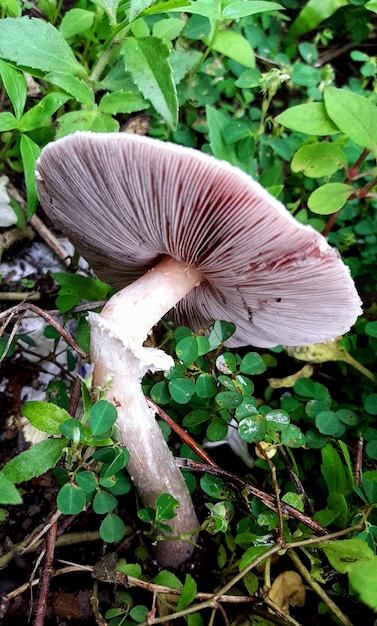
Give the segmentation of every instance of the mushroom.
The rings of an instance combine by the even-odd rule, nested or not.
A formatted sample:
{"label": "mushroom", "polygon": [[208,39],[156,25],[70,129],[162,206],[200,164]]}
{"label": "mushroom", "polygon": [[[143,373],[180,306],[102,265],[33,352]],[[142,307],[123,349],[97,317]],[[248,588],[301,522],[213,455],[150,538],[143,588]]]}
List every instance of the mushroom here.
{"label": "mushroom", "polygon": [[[192,149],[136,135],[79,132],[45,146],[37,163],[37,189],[42,206],[53,223],[64,232],[100,278],[119,290],[104,307],[100,315],[90,314],[92,361],[95,365],[95,384],[103,387],[112,379],[108,399],[118,407],[117,424],[120,440],[130,451],[128,470],[145,505],[153,507],[158,494],[169,493],[179,501],[177,515],[170,523],[174,536],[192,532],[198,527],[195,511],[181,474],[142,393],[141,378],[147,370],[169,370],[173,360],[161,351],[142,347],[148,332],[166,313],[176,323],[189,325],[195,332],[217,319],[235,322],[237,331],[228,342],[228,346],[252,345],[258,347],[270,347],[280,344],[295,346],[327,341],[347,331],[361,312],[360,301],[348,269],[322,236],[310,227],[299,224],[281,204],[248,175],[229,164]],[[157,557],[161,564],[176,566],[192,555],[193,543],[179,540],[157,542]]]}

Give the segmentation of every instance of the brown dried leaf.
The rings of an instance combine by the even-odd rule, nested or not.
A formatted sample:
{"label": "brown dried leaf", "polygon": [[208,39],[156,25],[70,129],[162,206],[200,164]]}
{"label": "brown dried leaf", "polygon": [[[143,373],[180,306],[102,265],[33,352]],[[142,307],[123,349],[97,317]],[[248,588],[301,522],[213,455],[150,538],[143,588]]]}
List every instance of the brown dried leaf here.
{"label": "brown dried leaf", "polygon": [[302,578],[296,571],[288,570],[279,575],[272,584],[268,597],[284,613],[289,614],[289,606],[297,606],[302,607],[305,603],[305,598],[306,594]]}

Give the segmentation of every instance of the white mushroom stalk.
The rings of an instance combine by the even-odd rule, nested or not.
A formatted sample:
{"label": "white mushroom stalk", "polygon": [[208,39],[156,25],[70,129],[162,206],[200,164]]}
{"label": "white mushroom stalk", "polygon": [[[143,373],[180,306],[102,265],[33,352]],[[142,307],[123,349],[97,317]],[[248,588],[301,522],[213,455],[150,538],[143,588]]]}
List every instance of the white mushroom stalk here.
{"label": "white mushroom stalk", "polygon": [[[92,340],[91,353],[95,368],[96,384],[104,385],[110,375],[113,381],[108,397],[118,408],[118,427],[122,441],[130,451],[131,459],[128,468],[145,504],[152,507],[158,495],[168,492],[180,502],[177,518],[173,520],[173,530],[177,535],[195,529],[197,520],[182,478],[141,394],[141,378],[147,370],[170,369],[171,359],[159,351],[151,351],[142,346],[149,329],[166,313],[176,323],[189,325],[195,332],[217,319],[234,322],[237,328],[227,345],[269,347],[277,345],[298,346],[328,341],[350,329],[361,311],[360,301],[349,272],[337,253],[317,231],[296,222],[284,206],[245,173],[227,163],[195,150],[135,135],[80,132],[47,145],[37,162],[36,183],[41,204],[55,226],[63,231],[99,277],[120,291],[108,302],[100,316],[91,316]],[[160,542],[158,557],[161,563],[176,565],[190,555],[191,544]]]}
{"label": "white mushroom stalk", "polygon": [[[197,270],[171,258],[165,258],[158,265],[136,281],[115,294],[106,305],[100,315],[91,313],[89,317],[91,329],[91,358],[94,365],[94,384],[104,388],[112,380],[107,399],[116,405],[118,413],[117,426],[121,443],[128,448],[130,459],[127,468],[145,507],[154,507],[159,494],[166,493],[173,495],[179,503],[176,517],[169,521],[173,535],[193,532],[199,525],[187,487],[152,412],[146,403],[141,386],[141,380],[148,371],[169,370],[174,364],[173,359],[160,350],[142,346],[150,329],[180,300],[193,288],[201,282],[202,276]],[[189,558],[193,552],[195,536],[191,543],[179,540],[160,541],[157,545],[156,554],[159,563],[164,566],[177,566]]]}

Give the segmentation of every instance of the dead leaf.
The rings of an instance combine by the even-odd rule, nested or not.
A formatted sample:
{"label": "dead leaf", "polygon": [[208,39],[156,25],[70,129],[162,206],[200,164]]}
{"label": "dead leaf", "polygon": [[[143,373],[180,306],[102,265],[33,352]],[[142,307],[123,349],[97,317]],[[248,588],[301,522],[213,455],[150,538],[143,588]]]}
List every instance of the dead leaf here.
{"label": "dead leaf", "polygon": [[285,614],[289,614],[289,606],[297,606],[302,607],[305,603],[305,598],[306,594],[302,578],[296,571],[288,570],[279,575],[274,581],[268,595],[269,599]]}

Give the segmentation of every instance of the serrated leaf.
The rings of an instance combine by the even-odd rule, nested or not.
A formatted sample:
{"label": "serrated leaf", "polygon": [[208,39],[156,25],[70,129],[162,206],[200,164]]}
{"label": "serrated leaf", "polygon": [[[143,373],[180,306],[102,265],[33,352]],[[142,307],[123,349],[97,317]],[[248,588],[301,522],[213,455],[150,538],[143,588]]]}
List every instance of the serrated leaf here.
{"label": "serrated leaf", "polygon": [[23,113],[27,96],[27,88],[26,81],[22,73],[17,70],[4,61],[0,60],[0,75],[5,89],[12,104],[17,120],[21,117]]}
{"label": "serrated leaf", "polygon": [[40,401],[27,401],[22,407],[21,412],[23,416],[27,418],[34,427],[48,434],[56,435],[60,434],[60,426],[66,421],[70,419],[69,413],[64,409],[54,404]]}
{"label": "serrated leaf", "polygon": [[16,505],[22,503],[22,499],[20,494],[13,483],[0,471],[0,505]]}
{"label": "serrated leaf", "polygon": [[43,78],[48,82],[59,87],[74,97],[79,102],[87,106],[92,106],[94,103],[94,93],[84,82],[71,74],[65,74],[67,73],[56,71],[58,72],[50,72]]}
{"label": "serrated leaf", "polygon": [[308,198],[308,206],[312,212],[322,215],[329,215],[338,211],[345,205],[347,201],[354,192],[353,186],[343,183],[328,183],[323,185],[314,191]]}
{"label": "serrated leaf", "polygon": [[40,154],[41,150],[37,144],[25,134],[22,134],[20,142],[20,150],[24,169],[25,181],[27,193],[27,214],[28,220],[33,215],[38,203],[38,198],[35,185],[35,163]]}
{"label": "serrated leaf", "polygon": [[169,60],[170,48],[161,40],[155,37],[139,38],[130,38],[125,41],[122,50],[126,71],[130,72],[134,81],[144,98],[150,101],[155,109],[164,119],[171,128],[175,128],[178,120],[178,103],[172,70]]}
{"label": "serrated leaf", "polygon": [[344,134],[357,144],[361,146],[377,152],[377,107],[369,100],[365,97],[347,90],[329,87],[324,90],[324,100],[327,113],[332,120]]}
{"label": "serrated leaf", "polygon": [[30,480],[43,474],[56,465],[62,455],[66,442],[65,438],[59,439],[51,439],[45,440],[34,445],[29,449],[21,453],[5,465],[2,471],[6,478],[16,484]]}
{"label": "serrated leaf", "polygon": [[239,0],[228,5],[223,9],[222,15],[224,19],[236,19],[260,13],[282,9],[284,10],[284,7],[278,3],[260,0]]}
{"label": "serrated leaf", "polygon": [[322,136],[334,134],[341,131],[330,118],[326,110],[324,103],[320,102],[313,102],[299,105],[292,107],[275,117],[275,120],[280,124],[292,130],[310,135],[315,135]]}
{"label": "serrated leaf", "polygon": [[18,65],[44,71],[62,71],[76,75],[84,75],[86,72],[82,65],[76,60],[71,49],[60,32],[51,24],[40,19],[30,19],[26,16],[18,18],[6,18],[0,21],[0,57],[13,62]]}

